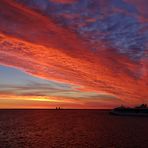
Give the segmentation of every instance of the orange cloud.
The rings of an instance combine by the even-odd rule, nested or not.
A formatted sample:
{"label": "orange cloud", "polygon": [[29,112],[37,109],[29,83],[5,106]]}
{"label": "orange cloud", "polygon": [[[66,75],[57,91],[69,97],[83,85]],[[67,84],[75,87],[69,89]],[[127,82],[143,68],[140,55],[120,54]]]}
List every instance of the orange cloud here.
{"label": "orange cloud", "polygon": [[48,79],[53,80],[71,83],[71,84],[75,84],[80,86],[80,90],[90,91],[103,92],[114,95],[126,102],[135,104],[143,101],[147,101],[148,94],[147,87],[147,72],[148,66],[145,61],[138,62],[136,63],[128,59],[126,56],[116,53],[116,50],[109,48],[107,43],[103,42],[96,45],[97,49],[95,52],[90,50],[91,48],[91,44],[82,39],[74,32],[66,28],[61,27],[51,19],[38,13],[17,4],[2,0],[0,3],[0,13],[1,11],[0,20],[0,63],[4,65],[14,66],[34,75]]}
{"label": "orange cloud", "polygon": [[[59,97],[47,96],[46,97],[40,96],[27,96],[8,94],[0,93],[0,102],[1,100],[0,108],[49,108],[53,109],[57,107],[60,107],[65,109],[72,108],[78,108],[76,109],[83,108],[111,108],[122,102],[120,100],[113,98],[98,98],[96,97],[95,99],[89,98],[82,99],[82,98],[63,97]],[[113,101],[114,99],[114,103]]]}

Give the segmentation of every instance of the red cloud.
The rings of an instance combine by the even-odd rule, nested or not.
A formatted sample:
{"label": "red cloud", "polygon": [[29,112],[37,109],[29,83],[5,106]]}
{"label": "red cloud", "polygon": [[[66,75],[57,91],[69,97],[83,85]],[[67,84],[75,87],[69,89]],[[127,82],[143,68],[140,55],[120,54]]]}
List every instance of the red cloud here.
{"label": "red cloud", "polygon": [[27,72],[40,77],[44,77],[49,79],[66,82],[79,85],[85,90],[91,90],[99,92],[104,92],[112,94],[120,98],[124,101],[130,103],[138,103],[142,101],[147,99],[148,95],[147,86],[147,70],[148,66],[145,61],[141,61],[141,63],[135,63],[131,61],[126,57],[122,55],[117,54],[115,50],[109,49],[108,48],[107,44],[100,42],[100,45],[96,45],[98,49],[95,53],[90,50],[91,46],[88,42],[83,41],[77,34],[65,28],[61,27],[57,24],[48,18],[19,5],[2,1],[0,3],[0,13],[1,11],[0,20],[0,63],[6,65],[14,66],[19,68]]}

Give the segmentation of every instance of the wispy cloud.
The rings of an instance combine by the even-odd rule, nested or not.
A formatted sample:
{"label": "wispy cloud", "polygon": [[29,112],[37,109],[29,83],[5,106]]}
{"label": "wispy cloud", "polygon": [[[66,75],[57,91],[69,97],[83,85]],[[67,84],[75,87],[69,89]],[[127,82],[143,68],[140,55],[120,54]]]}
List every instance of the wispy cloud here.
{"label": "wispy cloud", "polygon": [[[127,3],[127,1],[110,1],[111,6],[102,1],[85,1],[85,3],[79,1],[73,5],[65,5],[66,1],[62,1],[50,2],[52,9],[51,13],[45,9],[41,13],[31,8],[29,4],[23,5],[2,0],[0,7],[1,12],[0,17],[0,64],[16,67],[36,76],[45,78],[49,80],[54,80],[80,86],[76,92],[63,91],[59,93],[59,96],[68,95],[74,96],[78,93],[89,91],[88,93],[94,92],[111,94],[128,103],[138,103],[142,101],[147,101],[148,93],[147,89],[148,81],[147,77],[148,69],[148,59],[146,55],[147,47],[146,43],[148,38],[148,34],[147,30],[144,32],[140,31],[148,25],[146,22],[142,23],[137,17],[146,17],[142,13],[138,14],[140,8],[132,3]],[[41,90],[39,94],[45,93],[48,88],[49,87],[40,85]],[[61,17],[62,14],[74,15],[72,17]],[[101,5],[100,12],[94,5],[98,6]],[[49,91],[56,92],[57,90],[53,88]],[[110,8],[105,9],[106,4]],[[94,21],[88,21],[91,17]],[[117,15],[113,12],[118,11]],[[36,90],[34,86],[30,86]],[[61,20],[57,17],[60,16]],[[33,2],[31,5],[35,5]]]}

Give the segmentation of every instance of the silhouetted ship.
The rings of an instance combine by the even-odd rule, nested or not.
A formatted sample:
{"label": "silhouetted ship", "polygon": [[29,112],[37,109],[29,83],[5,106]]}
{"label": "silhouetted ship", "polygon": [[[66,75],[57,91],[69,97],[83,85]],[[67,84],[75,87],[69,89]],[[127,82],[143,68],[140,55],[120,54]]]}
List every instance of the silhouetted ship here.
{"label": "silhouetted ship", "polygon": [[141,105],[134,108],[131,108],[122,106],[115,108],[110,112],[112,115],[127,116],[148,116],[148,109],[147,104],[141,104]]}
{"label": "silhouetted ship", "polygon": [[60,110],[61,108],[60,107],[56,107],[56,110]]}

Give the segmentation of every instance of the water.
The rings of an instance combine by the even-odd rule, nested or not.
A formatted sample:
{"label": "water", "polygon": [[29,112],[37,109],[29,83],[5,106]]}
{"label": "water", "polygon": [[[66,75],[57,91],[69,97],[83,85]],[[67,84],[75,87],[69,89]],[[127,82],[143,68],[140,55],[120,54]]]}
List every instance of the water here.
{"label": "water", "polygon": [[148,117],[122,117],[109,115],[107,111],[93,110],[0,110],[0,148],[148,148]]}

